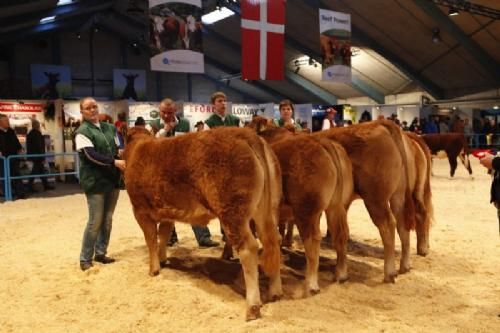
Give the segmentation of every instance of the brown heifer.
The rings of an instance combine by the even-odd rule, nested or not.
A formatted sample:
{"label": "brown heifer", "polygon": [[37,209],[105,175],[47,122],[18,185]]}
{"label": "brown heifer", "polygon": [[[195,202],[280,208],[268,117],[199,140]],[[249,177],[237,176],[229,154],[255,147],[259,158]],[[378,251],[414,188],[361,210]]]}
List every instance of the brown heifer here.
{"label": "brown heifer", "polygon": [[429,248],[429,231],[431,223],[433,219],[433,212],[432,195],[430,183],[431,165],[431,157],[429,149],[421,137],[411,132],[404,132],[405,148],[407,148],[409,169],[410,173],[410,189],[412,190],[415,203],[415,207],[416,213],[415,217],[416,221],[417,245],[417,253],[423,256],[427,255]]}
{"label": "brown heifer", "polygon": [[450,178],[454,177],[457,166],[457,157],[459,158],[469,173],[469,174],[472,179],[472,171],[468,155],[469,155],[469,149],[467,141],[463,133],[445,133],[441,134],[429,134],[421,135],[433,155],[438,155],[438,152],[443,151],[446,153],[450,166]]}
{"label": "brown heifer", "polygon": [[281,196],[281,175],[278,161],[268,145],[251,130],[236,128],[222,128],[171,138],[154,139],[145,129],[133,128],[128,131],[128,140],[124,155],[127,165],[125,176],[126,187],[132,204],[135,217],[144,233],[150,256],[150,276],[158,275],[160,267],[166,264],[166,244],[173,228],[173,221],[180,221],[204,226],[215,217],[219,219],[228,239],[238,251],[245,278],[247,307],[247,320],[259,318],[261,302],[258,279],[258,243],[250,231],[249,222],[254,220],[263,248],[261,267],[270,277],[269,295],[272,300],[281,296],[279,236],[277,232],[278,209]]}
{"label": "brown heifer", "polygon": [[326,139],[316,138],[302,133],[294,134],[284,128],[277,127],[265,118],[255,117],[250,125],[268,142],[278,158],[282,172],[283,196],[280,212],[280,225],[287,220],[296,225],[304,245],[307,261],[305,287],[306,294],[319,292],[318,279],[319,254],[321,235],[319,227],[321,214],[325,210],[329,227],[332,232],[332,242],[335,246],[337,253],[337,264],[335,270],[335,281],[345,281],[347,277],[347,268],[346,257],[348,234],[348,228],[346,220],[346,209],[350,202],[353,189],[352,172],[351,164],[344,149],[339,145]]}
{"label": "brown heifer", "polygon": [[[397,275],[395,267],[395,232],[396,220],[405,225],[407,229],[411,229],[415,223],[415,208],[411,192],[408,186],[409,181],[407,159],[401,131],[393,122],[381,120],[359,124],[347,127],[340,127],[315,133],[314,136],[326,138],[340,143],[346,151],[352,163],[355,191],[363,200],[372,220],[379,230],[384,247],[384,282],[394,282]],[[405,264],[399,268],[401,273],[406,272],[408,268]],[[410,258],[401,258],[401,263],[408,263]],[[404,237],[401,241],[407,241]]]}

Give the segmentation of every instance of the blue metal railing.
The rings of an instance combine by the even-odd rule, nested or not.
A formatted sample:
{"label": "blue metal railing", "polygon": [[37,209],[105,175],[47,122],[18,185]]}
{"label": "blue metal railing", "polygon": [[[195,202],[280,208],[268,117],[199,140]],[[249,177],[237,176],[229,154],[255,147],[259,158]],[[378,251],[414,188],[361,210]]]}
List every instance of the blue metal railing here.
{"label": "blue metal railing", "polygon": [[7,163],[8,163],[6,158],[2,156],[0,156],[0,162],[2,166],[2,172],[0,172],[0,180],[3,185],[3,191],[5,198],[7,198],[9,190],[9,187],[7,183],[7,177],[4,175],[7,175],[7,170],[8,168]]}
{"label": "blue metal railing", "polygon": [[[4,168],[4,177],[0,179],[4,180],[4,192],[6,201],[13,201],[12,188],[11,184],[12,180],[18,180],[33,178],[52,177],[56,176],[69,175],[74,175],[78,176],[79,172],[79,158],[77,153],[51,153],[49,154],[28,154],[12,155],[6,158],[2,157]],[[41,157],[48,158],[56,156],[73,156],[75,163],[75,171],[69,172],[56,172],[32,175],[32,174],[27,175],[11,176],[10,165],[10,161],[16,159],[23,159],[37,157]]]}

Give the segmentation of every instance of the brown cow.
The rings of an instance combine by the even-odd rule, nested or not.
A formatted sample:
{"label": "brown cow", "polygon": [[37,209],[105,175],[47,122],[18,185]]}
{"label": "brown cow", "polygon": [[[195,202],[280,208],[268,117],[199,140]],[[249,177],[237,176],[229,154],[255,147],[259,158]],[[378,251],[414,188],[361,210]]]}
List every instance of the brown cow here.
{"label": "brown cow", "polygon": [[457,166],[457,157],[459,157],[462,163],[468,171],[471,178],[472,178],[472,171],[468,155],[469,155],[469,149],[467,141],[463,133],[445,133],[441,134],[429,134],[421,135],[433,155],[437,155],[441,151],[445,152],[449,161],[450,167],[450,178],[454,177]]}
{"label": "brown cow", "polygon": [[281,174],[278,161],[268,145],[251,130],[236,128],[222,128],[171,138],[154,139],[145,129],[131,128],[128,133],[124,155],[127,165],[125,176],[126,187],[132,204],[135,217],[144,233],[150,256],[150,275],[155,276],[166,262],[166,244],[171,233],[174,220],[205,226],[213,218],[218,217],[229,240],[238,251],[245,278],[247,307],[247,320],[259,318],[261,302],[258,279],[258,243],[250,231],[249,222],[254,220],[263,248],[261,267],[270,277],[269,295],[272,300],[279,298],[282,294],[280,274],[280,252],[277,225],[278,212],[281,195]]}
{"label": "brown cow", "polygon": [[283,196],[280,212],[280,225],[290,220],[297,226],[304,245],[307,261],[305,285],[306,294],[319,292],[318,279],[319,254],[321,235],[319,227],[321,214],[325,210],[329,227],[332,232],[332,242],[335,246],[337,254],[337,264],[335,270],[335,281],[347,281],[347,268],[346,257],[348,234],[347,218],[346,209],[350,202],[353,189],[352,170],[350,161],[345,151],[340,145],[325,139],[317,138],[301,133],[295,134],[284,128],[278,127],[264,118],[255,117],[250,125],[268,142],[279,160],[282,172]]}
{"label": "brown cow", "polygon": [[[427,255],[429,248],[429,230],[431,223],[434,218],[433,213],[432,195],[430,183],[431,165],[431,155],[429,149],[422,138],[414,133],[410,132],[404,132],[405,148],[407,152],[410,177],[410,181],[409,185],[415,201],[415,207],[416,213],[415,218],[416,222],[417,244],[417,254],[424,256]],[[404,249],[401,251],[409,251],[409,249]],[[409,262],[406,264],[409,266]]]}
{"label": "brown cow", "polygon": [[[379,229],[384,247],[384,282],[394,282],[397,275],[394,259],[395,255],[395,232],[396,220],[405,225],[407,229],[411,229],[415,224],[415,207],[411,192],[408,186],[409,179],[406,153],[402,137],[402,132],[393,122],[382,120],[359,124],[347,127],[339,127],[314,133],[313,136],[323,137],[340,143],[346,151],[352,163],[355,193],[362,198],[373,222]],[[409,258],[401,258],[400,274],[408,271]],[[402,237],[402,242],[409,240]],[[407,242],[404,246],[408,246]]]}

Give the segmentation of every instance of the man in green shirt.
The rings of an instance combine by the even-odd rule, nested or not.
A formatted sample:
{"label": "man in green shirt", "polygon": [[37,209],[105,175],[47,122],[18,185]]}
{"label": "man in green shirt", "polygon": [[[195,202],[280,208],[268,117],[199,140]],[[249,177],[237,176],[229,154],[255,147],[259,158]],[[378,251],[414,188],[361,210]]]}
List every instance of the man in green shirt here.
{"label": "man in green shirt", "polygon": [[214,112],[205,122],[209,128],[213,128],[221,126],[233,126],[240,127],[240,119],[232,114],[226,113],[226,109],[227,103],[226,95],[222,92],[219,91],[214,93],[211,97],[211,102],[214,107]]}
{"label": "man in green shirt", "polygon": [[[160,118],[163,120],[159,127],[161,129],[157,132],[156,137],[167,137],[176,136],[188,133],[190,129],[190,125],[188,120],[176,116],[176,110],[177,110],[175,102],[169,98],[165,98],[160,103],[159,110],[160,108]],[[220,244],[212,240],[208,227],[192,226],[193,231],[200,248],[216,247]],[[174,227],[169,244],[172,245],[178,241],[176,232]]]}

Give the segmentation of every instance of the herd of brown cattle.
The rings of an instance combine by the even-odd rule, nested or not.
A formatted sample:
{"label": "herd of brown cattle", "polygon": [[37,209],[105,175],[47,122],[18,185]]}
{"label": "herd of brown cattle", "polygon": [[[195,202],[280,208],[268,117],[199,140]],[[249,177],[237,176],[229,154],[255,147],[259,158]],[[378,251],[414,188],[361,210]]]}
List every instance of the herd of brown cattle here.
{"label": "herd of brown cattle", "polygon": [[[424,256],[429,252],[429,230],[433,217],[430,182],[431,168],[431,151],[441,150],[437,145],[454,146],[446,140],[432,141],[403,131],[391,121],[383,120],[323,131],[312,134],[294,133],[284,128],[278,128],[266,119],[257,117],[248,128],[221,128],[170,138],[154,139],[146,130],[133,128],[129,131],[124,155],[127,165],[125,176],[126,186],[133,208],[134,214],[144,234],[149,251],[150,263],[149,273],[154,277],[167,262],[166,245],[175,221],[204,225],[214,218],[218,218],[230,244],[236,249],[243,269],[246,288],[247,320],[259,318],[261,303],[258,278],[258,264],[270,278],[269,300],[278,300],[282,294],[280,271],[280,237],[277,225],[296,225],[306,252],[305,295],[319,292],[318,275],[320,244],[320,216],[325,212],[332,243],[337,253],[335,280],[341,282],[348,278],[346,253],[349,234],[347,211],[353,200],[361,198],[381,236],[384,249],[384,282],[394,282],[398,273],[395,262],[395,233],[397,229],[402,246],[399,274],[410,271],[410,230],[415,230],[417,235],[417,254]],[[262,253],[259,261],[258,244],[250,224],[255,226],[256,234],[262,245]]]}

